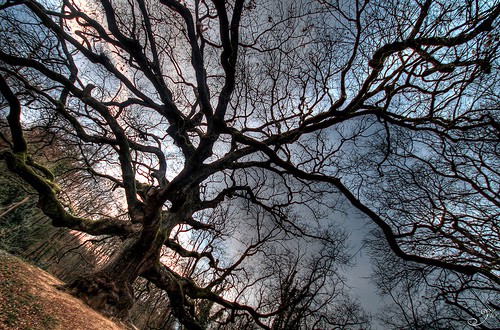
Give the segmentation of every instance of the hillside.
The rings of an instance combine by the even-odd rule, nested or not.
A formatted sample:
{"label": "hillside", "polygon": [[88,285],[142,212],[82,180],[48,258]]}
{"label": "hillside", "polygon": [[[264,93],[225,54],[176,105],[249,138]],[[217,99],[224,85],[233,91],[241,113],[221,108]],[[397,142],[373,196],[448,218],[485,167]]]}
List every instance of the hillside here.
{"label": "hillside", "polygon": [[23,261],[5,252],[0,250],[0,329],[14,329],[18,330],[29,329],[49,329],[100,330],[123,330],[127,328],[113,322],[86,306],[83,302],[64,292],[56,289],[62,282],[46,272]]}

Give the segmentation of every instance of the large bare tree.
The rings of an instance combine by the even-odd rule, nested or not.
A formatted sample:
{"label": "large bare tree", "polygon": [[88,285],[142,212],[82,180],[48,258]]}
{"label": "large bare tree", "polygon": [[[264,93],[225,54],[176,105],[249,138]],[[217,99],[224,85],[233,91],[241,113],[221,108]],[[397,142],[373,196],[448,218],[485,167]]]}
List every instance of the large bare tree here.
{"label": "large bare tree", "polygon": [[[0,56],[2,109],[7,109],[7,130],[2,131],[3,148],[0,159],[39,194],[38,205],[55,225],[95,235],[112,235],[124,239],[119,252],[103,267],[70,283],[69,288],[92,306],[108,314],[126,319],[133,300],[132,283],[140,276],[167,292],[175,318],[189,329],[200,329],[218,321],[221,328],[233,324],[266,328],[345,327],[361,322],[356,307],[342,298],[334,279],[338,263],[344,263],[344,237],[331,218],[349,203],[379,226],[388,247],[402,260],[480,280],[499,290],[499,169],[498,61],[500,4],[496,1],[321,1],[119,0],[46,2],[6,0],[1,3]],[[49,167],[31,156],[30,145],[22,131],[38,125],[49,127],[58,139],[80,151],[80,171],[109,184],[109,192],[120,204],[93,212],[70,207],[64,184],[57,183]],[[338,306],[330,297],[337,297],[345,303]]]}

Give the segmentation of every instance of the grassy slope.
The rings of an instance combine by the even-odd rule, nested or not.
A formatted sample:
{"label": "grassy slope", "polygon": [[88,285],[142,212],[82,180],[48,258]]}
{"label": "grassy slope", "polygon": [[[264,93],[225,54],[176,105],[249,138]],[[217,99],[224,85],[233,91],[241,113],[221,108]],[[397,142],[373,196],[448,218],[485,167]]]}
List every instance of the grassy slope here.
{"label": "grassy slope", "polygon": [[126,328],[116,324],[88,307],[79,300],[66,293],[56,289],[55,287],[63,283],[46,272],[0,250],[0,329],[7,329],[26,330],[30,329],[37,330],[41,329],[48,330],[52,329],[69,330],[122,330]]}

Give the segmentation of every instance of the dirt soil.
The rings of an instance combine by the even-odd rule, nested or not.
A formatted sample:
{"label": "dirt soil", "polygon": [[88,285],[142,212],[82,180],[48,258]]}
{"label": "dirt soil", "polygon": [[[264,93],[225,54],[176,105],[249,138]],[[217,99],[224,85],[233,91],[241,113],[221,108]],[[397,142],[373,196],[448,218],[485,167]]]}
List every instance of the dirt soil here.
{"label": "dirt soil", "polygon": [[63,283],[48,273],[17,258],[3,251],[0,251],[0,329],[33,330],[114,330],[125,330],[126,326],[113,322],[90,308],[81,301],[67,293],[55,288]]}

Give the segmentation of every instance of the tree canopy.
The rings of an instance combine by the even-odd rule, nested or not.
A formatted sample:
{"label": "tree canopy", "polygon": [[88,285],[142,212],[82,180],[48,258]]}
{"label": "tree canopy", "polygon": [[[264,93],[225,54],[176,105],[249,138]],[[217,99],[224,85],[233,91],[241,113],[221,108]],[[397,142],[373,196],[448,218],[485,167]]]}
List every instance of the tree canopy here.
{"label": "tree canopy", "polygon": [[[0,160],[37,193],[39,207],[56,225],[95,236],[108,235],[123,240],[113,258],[99,269],[68,284],[68,289],[101,312],[125,319],[134,301],[133,282],[142,277],[167,293],[174,317],[187,329],[256,327],[268,329],[351,328],[367,323],[365,316],[343,287],[339,268],[349,263],[345,234],[336,218],[353,208],[364,215],[381,230],[372,247],[384,252],[384,263],[398,264],[393,273],[378,272],[379,285],[388,292],[402,283],[402,278],[413,279],[412,289],[426,282],[435,298],[454,311],[428,316],[441,322],[461,322],[480,317],[481,307],[498,310],[500,229],[499,114],[499,1],[465,1],[431,0],[373,1],[142,0],[60,1],[6,0],[0,4],[0,83],[2,120]],[[36,145],[27,131],[44,130],[51,142],[66,147],[67,153],[50,153],[37,160]],[[62,158],[72,158],[67,171],[76,173],[72,180],[58,181],[51,166]]]}

